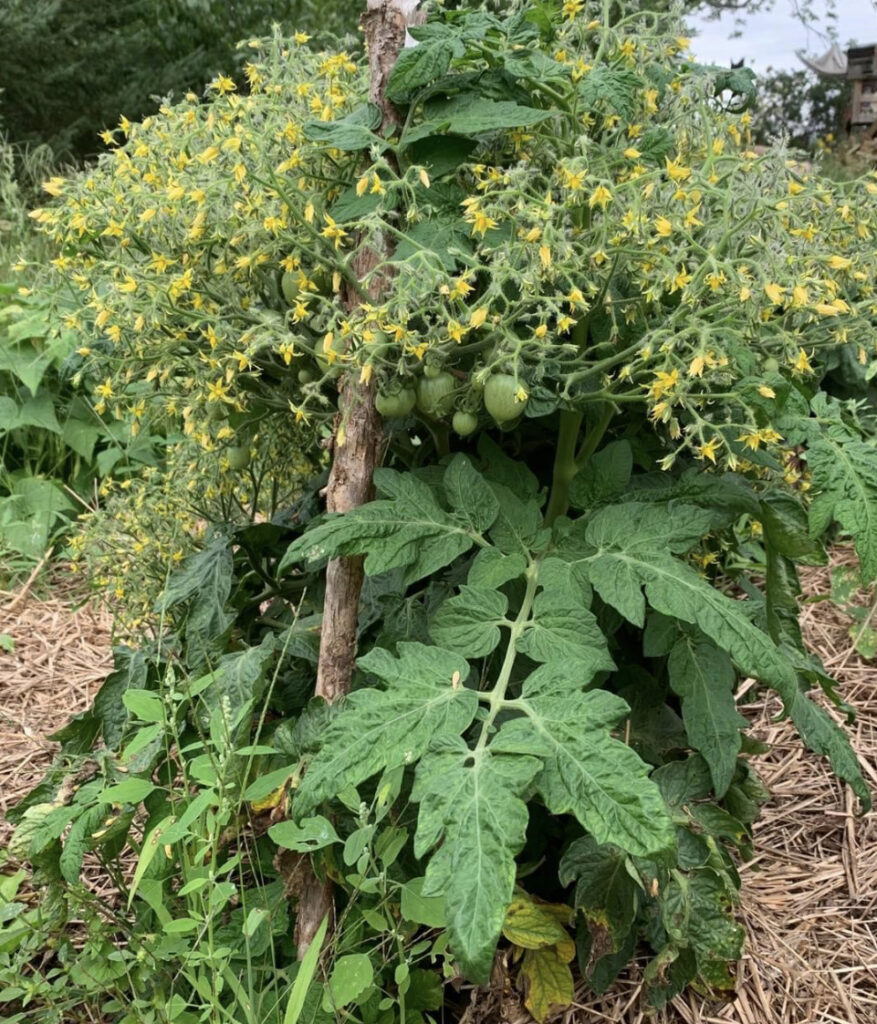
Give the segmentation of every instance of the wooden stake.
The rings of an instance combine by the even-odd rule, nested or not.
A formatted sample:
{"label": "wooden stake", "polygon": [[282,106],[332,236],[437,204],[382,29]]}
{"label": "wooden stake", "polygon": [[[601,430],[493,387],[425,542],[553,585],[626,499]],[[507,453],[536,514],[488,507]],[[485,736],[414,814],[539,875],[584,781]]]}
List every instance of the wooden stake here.
{"label": "wooden stake", "polygon": [[[328,512],[344,513],[373,499],[373,474],[376,467],[381,437],[381,420],[375,409],[373,385],[360,383],[352,370],[343,377],[339,389],[339,421],[326,497]],[[363,560],[360,556],[332,559],[327,568],[316,694],[331,702],[348,693],[356,656],[356,631],[360,593],[363,580]],[[382,130],[399,126],[399,114],[385,97],[387,79],[405,42],[407,25],[416,19],[417,0],[367,0],[367,9],[361,20],[369,56],[370,76],[370,99],[383,111]],[[311,869],[303,882],[296,923],[296,939],[299,959],[303,957],[324,917],[332,911],[332,884],[318,879]],[[361,242],[352,266],[371,300],[378,304],[391,286],[390,275],[373,271],[393,253],[389,238],[377,235]],[[349,288],[343,294],[346,309],[354,311],[362,300]]]}

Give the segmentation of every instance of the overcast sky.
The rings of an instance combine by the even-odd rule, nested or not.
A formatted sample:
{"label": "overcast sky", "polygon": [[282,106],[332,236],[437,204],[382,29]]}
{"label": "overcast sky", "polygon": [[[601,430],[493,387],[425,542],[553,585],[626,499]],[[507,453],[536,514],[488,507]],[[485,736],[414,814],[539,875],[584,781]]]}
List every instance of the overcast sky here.
{"label": "overcast sky", "polygon": [[[813,30],[809,30],[791,15],[792,0],[776,0],[775,10],[755,15],[747,19],[741,38],[728,38],[735,30],[734,17],[725,16],[721,21],[696,20],[697,35],[693,37],[692,48],[697,58],[706,63],[725,65],[745,57],[747,65],[758,71],[764,71],[770,66],[777,68],[796,68],[802,66],[794,54],[796,50],[803,49],[811,55],[822,55],[828,48],[831,42]],[[877,43],[877,11],[872,0],[837,0],[837,37],[843,51],[852,39],[861,44]],[[824,24],[814,27],[824,30]]]}

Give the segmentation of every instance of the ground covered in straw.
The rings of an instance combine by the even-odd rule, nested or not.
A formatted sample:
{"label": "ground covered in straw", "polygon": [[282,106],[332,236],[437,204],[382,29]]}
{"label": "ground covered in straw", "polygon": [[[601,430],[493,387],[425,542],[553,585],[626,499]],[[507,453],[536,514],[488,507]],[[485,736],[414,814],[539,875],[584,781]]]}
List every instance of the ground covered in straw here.
{"label": "ground covered in straw", "polygon": [[[773,720],[779,708],[773,700],[748,703],[745,683],[740,696],[756,736],[771,743],[773,750],[756,761],[772,797],[755,832],[755,858],[744,869],[742,914],[750,937],[734,1000],[724,1005],[689,995],[656,1016],[643,1007],[637,966],[600,1000],[581,991],[578,1005],[567,1013],[567,1024],[643,1024],[871,1024],[877,1020],[877,814],[856,819],[854,801],[819,758],[804,753],[792,729]],[[111,663],[109,615],[78,603],[61,581],[46,599],[29,594],[0,594],[0,631],[14,638],[13,653],[0,653],[0,846],[8,832],[2,813],[36,782],[55,750],[47,737],[73,714],[86,708]],[[804,604],[803,620],[809,642],[843,685],[844,697],[860,711],[852,736],[871,783],[877,788],[877,666],[854,655],[849,619],[828,601]],[[524,1019],[506,997],[479,999],[465,1015],[472,1022]],[[810,599],[830,593],[830,568],[809,571],[804,585]],[[845,552],[839,552],[832,564],[849,560]]]}

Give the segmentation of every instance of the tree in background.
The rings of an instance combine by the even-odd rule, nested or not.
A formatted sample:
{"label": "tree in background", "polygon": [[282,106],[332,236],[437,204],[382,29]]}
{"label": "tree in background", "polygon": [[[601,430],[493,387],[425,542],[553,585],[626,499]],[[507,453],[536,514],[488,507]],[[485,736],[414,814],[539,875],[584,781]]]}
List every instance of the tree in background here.
{"label": "tree in background", "polygon": [[756,142],[764,144],[780,136],[786,136],[793,147],[810,150],[818,139],[825,139],[832,135],[836,138],[844,134],[852,84],[844,79],[822,78],[807,70],[795,70],[769,70],[767,74],[759,79],[758,96],[758,110],[754,125]]}
{"label": "tree in background", "polygon": [[156,98],[172,93],[179,97],[190,89],[200,90],[211,77],[236,65],[236,41],[254,34],[264,34],[274,22],[281,22],[288,31],[303,30],[316,35],[356,30],[357,6],[341,0],[185,0],[6,0],[0,7],[0,36],[3,40],[3,58],[0,62],[0,116],[13,143],[49,143],[57,157],[81,159],[95,153],[99,147],[96,131],[117,124],[122,113],[133,121],[158,108]]}

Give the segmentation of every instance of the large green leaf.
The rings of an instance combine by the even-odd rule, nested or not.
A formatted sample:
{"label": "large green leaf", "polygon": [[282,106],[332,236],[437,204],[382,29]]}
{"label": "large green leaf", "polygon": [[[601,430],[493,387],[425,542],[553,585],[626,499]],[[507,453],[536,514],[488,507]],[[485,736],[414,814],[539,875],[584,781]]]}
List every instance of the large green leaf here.
{"label": "large green leaf", "polygon": [[359,507],[345,514],[326,518],[293,542],[281,560],[280,571],[300,560],[315,561],[341,555],[366,554],[365,569],[367,574],[374,575],[397,568],[406,568],[405,582],[410,583],[430,574],[448,564],[471,547],[477,536],[470,523],[445,511],[438,503],[430,487],[414,476],[380,469],[375,475],[378,488],[391,496]]}
{"label": "large green leaf", "polygon": [[633,116],[637,100],[643,89],[644,83],[634,71],[605,65],[599,65],[587,73],[580,82],[579,91],[581,98],[586,107],[594,108],[603,102],[624,119],[628,119]]}
{"label": "large green leaf", "polygon": [[552,110],[543,110],[521,105],[509,100],[494,100],[474,92],[461,94],[450,99],[427,104],[426,121],[414,131],[407,133],[403,141],[405,145],[442,129],[456,135],[473,136],[496,131],[531,126],[541,122],[552,116]]}
{"label": "large green leaf", "polygon": [[358,661],[359,668],[383,681],[384,688],[368,687],[355,691],[347,697],[325,731],[321,749],[310,763],[294,802],[295,816],[306,815],[323,801],[334,797],[345,784],[356,785],[385,768],[415,762],[434,738],[444,735],[457,737],[472,723],[478,701],[476,692],[463,685],[469,673],[467,662],[455,653],[417,643],[399,643],[396,658],[384,649],[375,648]]}
{"label": "large green leaf", "polygon": [[442,76],[448,69],[452,59],[463,55],[465,48],[460,40],[449,33],[446,35],[428,38],[417,46],[404,48],[399,55],[388,79],[386,89],[386,96],[394,103],[405,102],[419,89]]}
{"label": "large green leaf", "polygon": [[222,709],[224,720],[230,730],[238,726],[241,713],[258,702],[265,690],[267,672],[275,653],[275,638],[269,632],[260,645],[223,655],[218,664],[209,674],[210,680],[200,695],[198,715],[202,728],[207,729],[212,716],[218,708]]}
{"label": "large green leaf", "polygon": [[353,151],[365,148],[381,141],[375,133],[381,124],[382,117],[380,109],[377,105],[369,103],[359,107],[343,118],[330,122],[316,121],[306,123],[303,130],[305,137],[314,142],[321,142],[336,149],[347,151]]}
{"label": "large green leaf", "polygon": [[682,714],[690,744],[701,753],[709,766],[716,795],[720,799],[725,793],[732,780],[741,744],[740,730],[746,728],[748,722],[737,712],[734,697],[736,674],[729,655],[707,640],[684,635],[674,646],[668,660],[669,683],[682,700]]}
{"label": "large green leaf", "polygon": [[458,594],[445,602],[439,609],[430,626],[430,636],[440,646],[468,657],[482,657],[495,649],[501,638],[500,626],[506,622],[507,600],[503,594],[495,590],[462,585]]}
{"label": "large green leaf", "polygon": [[[574,560],[575,541],[584,529],[583,552],[590,548],[593,553],[580,557],[580,563],[600,596],[632,622],[643,625],[646,601],[658,612],[698,626],[718,647],[728,652],[745,674],[754,676],[776,689],[806,744],[816,752],[828,756],[836,773],[849,783],[865,807],[870,807],[870,794],[845,732],[800,690],[795,666],[784,652],[747,617],[745,603],[731,599],[702,578],[689,566],[657,546],[642,543],[634,522],[629,524],[630,534],[626,537],[623,524],[610,521],[624,506],[603,508],[587,525],[575,524],[565,539],[567,556]],[[675,539],[668,530],[664,530],[664,547],[673,550],[674,543],[684,543],[684,538]]]}
{"label": "large green leaf", "polygon": [[840,426],[828,429],[808,447],[807,458],[812,476],[812,488],[815,495],[810,507],[810,527],[813,534],[819,537],[834,520],[852,536],[866,581],[877,579],[877,447],[848,435]]}
{"label": "large green leaf", "polygon": [[574,692],[580,680],[552,664],[536,671],[526,682],[516,706],[525,715],[504,722],[492,744],[492,750],[542,757],[545,766],[536,783],[552,814],[572,813],[599,843],[612,843],[634,855],[647,855],[673,846],[674,832],[668,811],[656,785],[649,778],[649,768],[629,746],[611,736],[609,732],[623,720],[629,709],[621,699],[606,691]]}
{"label": "large green leaf", "polygon": [[574,902],[575,908],[582,911],[592,928],[607,932],[611,938],[611,952],[617,952],[622,948],[632,928],[638,908],[640,887],[627,868],[626,855],[613,846],[601,846],[589,835],[574,841],[561,858],[559,876],[561,883],[567,885],[576,880]]}
{"label": "large green leaf", "polygon": [[539,583],[542,588],[534,600],[532,618],[517,640],[517,648],[537,662],[563,664],[569,675],[578,679],[580,685],[589,682],[599,670],[611,671],[615,666],[609,654],[605,637],[589,607],[591,599],[591,590],[575,573],[570,566],[557,559],[551,558],[542,563],[539,573]]}
{"label": "large green leaf", "polygon": [[499,502],[493,491],[482,475],[476,471],[471,462],[466,456],[457,453],[446,468],[443,480],[444,489],[450,503],[458,518],[462,519],[474,532],[483,533],[494,523],[499,512]]}
{"label": "large green leaf", "polygon": [[621,493],[627,486],[630,480],[633,463],[632,448],[627,440],[612,442],[599,451],[592,455],[584,467],[573,479],[570,489],[570,500],[575,508],[586,509]]}
{"label": "large green leaf", "polygon": [[495,947],[513,894],[516,870],[515,857],[524,844],[529,811],[521,796],[542,765],[530,756],[505,756],[492,752],[490,748],[470,751],[461,740],[450,740],[427,754],[418,766],[412,799],[420,803],[414,853],[420,857],[441,843],[428,865],[423,895],[444,895],[451,948],[469,978],[478,984],[488,982]]}
{"label": "large green leaf", "polygon": [[31,392],[35,396],[45,374],[53,360],[52,353],[43,348],[37,348],[30,343],[26,342],[16,346],[6,345],[0,346],[0,370],[8,371],[18,378]]}

